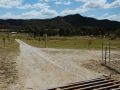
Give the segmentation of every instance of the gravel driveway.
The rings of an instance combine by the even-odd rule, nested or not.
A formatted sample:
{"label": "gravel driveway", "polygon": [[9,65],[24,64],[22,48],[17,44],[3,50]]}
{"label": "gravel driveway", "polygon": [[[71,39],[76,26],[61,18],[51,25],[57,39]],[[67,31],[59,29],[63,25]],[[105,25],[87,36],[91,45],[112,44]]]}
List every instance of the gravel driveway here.
{"label": "gravel driveway", "polygon": [[66,49],[58,49],[46,48],[44,49],[33,47],[27,44],[20,40],[16,40],[20,45],[20,54],[17,59],[17,67],[19,74],[19,85],[17,85],[13,88],[16,90],[16,88],[20,90],[41,90],[50,88],[67,84],[68,83],[72,83],[78,81],[90,79],[98,77],[102,76],[101,75],[92,71],[89,70],[81,66],[81,63],[92,59],[99,59],[101,54],[100,51],[96,51],[90,50],[91,51],[86,50],[82,50]]}

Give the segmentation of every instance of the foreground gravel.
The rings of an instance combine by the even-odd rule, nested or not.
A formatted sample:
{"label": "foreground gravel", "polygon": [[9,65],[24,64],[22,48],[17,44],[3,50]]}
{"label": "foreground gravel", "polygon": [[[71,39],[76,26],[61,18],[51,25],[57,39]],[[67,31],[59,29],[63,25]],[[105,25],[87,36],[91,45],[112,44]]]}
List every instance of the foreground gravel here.
{"label": "foreground gravel", "polygon": [[50,88],[67,84],[68,83],[72,83],[78,81],[90,79],[94,78],[99,77],[102,75],[100,74],[95,72],[87,69],[85,68],[81,65],[82,63],[87,61],[93,59],[93,58],[98,59],[100,58],[100,51],[96,51],[90,50],[91,51],[86,50],[82,50],[66,49],[51,49],[45,48],[47,49],[36,48],[29,45],[19,40],[16,41],[20,44],[20,54],[17,59],[17,66],[19,77],[19,83],[12,87],[13,90],[41,90]]}

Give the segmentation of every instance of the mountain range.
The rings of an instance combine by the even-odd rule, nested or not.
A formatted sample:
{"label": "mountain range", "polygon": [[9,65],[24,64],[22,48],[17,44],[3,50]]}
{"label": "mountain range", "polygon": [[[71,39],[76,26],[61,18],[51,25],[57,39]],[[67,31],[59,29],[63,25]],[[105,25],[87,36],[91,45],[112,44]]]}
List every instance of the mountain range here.
{"label": "mountain range", "polygon": [[73,14],[75,15],[60,16],[50,19],[30,19],[26,20],[20,19],[5,19],[7,20],[0,19],[0,30],[2,31],[3,29],[7,29],[9,31],[22,31],[29,32],[31,31],[35,33],[36,32],[40,32],[44,33],[48,31],[55,32],[56,29],[57,30],[59,30],[59,31],[56,31],[57,32],[55,33],[60,33],[60,31],[61,29],[62,30],[61,32],[67,32],[67,31],[72,33],[73,33],[73,34],[78,32],[81,33],[81,32],[84,33],[88,34],[89,32],[89,34],[93,33],[97,33],[97,35],[100,31],[101,32],[105,34],[106,33],[113,33],[115,32],[120,33],[120,22],[116,21],[111,21],[106,19],[102,20],[99,20],[94,18],[81,16],[80,14]]}

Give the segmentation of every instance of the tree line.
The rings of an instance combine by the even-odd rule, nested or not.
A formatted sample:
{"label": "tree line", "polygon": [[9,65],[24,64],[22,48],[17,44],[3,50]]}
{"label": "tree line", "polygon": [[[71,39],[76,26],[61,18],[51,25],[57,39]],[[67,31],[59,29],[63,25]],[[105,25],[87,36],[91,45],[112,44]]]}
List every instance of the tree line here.
{"label": "tree line", "polygon": [[70,15],[62,17],[57,17],[50,19],[43,19],[45,20],[37,19],[24,20],[20,19],[16,20],[12,19],[4,20],[0,19],[0,31],[4,31],[5,28],[6,30],[5,31],[11,32],[13,31],[17,32],[28,33],[33,36],[35,37],[38,36],[44,36],[42,35],[46,34],[50,36],[58,36],[56,35],[63,36],[84,36],[88,35],[97,36],[107,36],[114,35],[118,37],[120,36],[120,22],[115,21],[103,20],[99,20],[92,18],[84,17],[80,15],[76,14],[74,15]]}

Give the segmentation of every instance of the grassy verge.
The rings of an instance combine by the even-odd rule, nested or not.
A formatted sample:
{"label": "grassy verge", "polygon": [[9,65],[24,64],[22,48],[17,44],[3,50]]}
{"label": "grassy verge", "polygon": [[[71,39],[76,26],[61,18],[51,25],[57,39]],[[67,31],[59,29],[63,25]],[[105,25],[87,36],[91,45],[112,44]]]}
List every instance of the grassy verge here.
{"label": "grassy verge", "polygon": [[[101,49],[102,45],[102,43],[108,43],[110,42],[112,47],[116,48],[120,48],[120,40],[119,38],[114,40],[110,40],[107,38],[102,39],[97,37],[48,37],[47,40],[47,44],[46,44],[48,48],[61,48],[76,49]],[[22,39],[22,40],[31,45],[36,47],[45,48],[45,42],[44,37],[30,38],[32,37],[25,37],[20,39]]]}
{"label": "grassy verge", "polygon": [[[8,86],[12,84],[16,81],[14,80],[17,80],[17,76],[16,63],[15,59],[18,54],[19,50],[18,43],[16,43],[14,39],[12,38],[14,37],[10,37],[10,41],[5,33],[4,35],[2,34],[0,34],[0,90],[9,90],[6,88],[10,87]],[[5,38],[5,42],[4,44],[3,38]]]}

